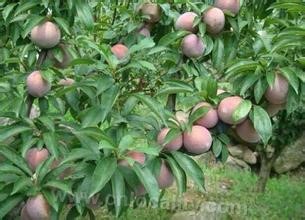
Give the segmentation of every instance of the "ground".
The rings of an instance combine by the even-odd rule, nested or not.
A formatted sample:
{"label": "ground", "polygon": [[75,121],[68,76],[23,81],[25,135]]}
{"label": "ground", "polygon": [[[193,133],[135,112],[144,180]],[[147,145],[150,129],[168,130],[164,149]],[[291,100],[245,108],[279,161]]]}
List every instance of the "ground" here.
{"label": "ground", "polygon": [[[285,219],[305,219],[305,175],[300,175],[304,171],[271,178],[267,186],[266,194],[257,194],[254,190],[255,184],[257,179],[256,175],[248,171],[237,170],[220,165],[221,166],[204,167],[206,180],[206,193],[201,193],[189,183],[188,191],[181,200],[176,201],[176,192],[174,187],[168,190],[164,196],[163,200],[168,201],[162,203],[161,208],[146,208],[130,209],[121,219],[143,220],[144,219],[150,220],[173,219],[177,220],[184,219],[202,219],[207,220],[211,219],[215,220],[222,219],[274,219],[278,220]],[[97,219],[116,219],[104,211],[104,209],[96,210]]]}

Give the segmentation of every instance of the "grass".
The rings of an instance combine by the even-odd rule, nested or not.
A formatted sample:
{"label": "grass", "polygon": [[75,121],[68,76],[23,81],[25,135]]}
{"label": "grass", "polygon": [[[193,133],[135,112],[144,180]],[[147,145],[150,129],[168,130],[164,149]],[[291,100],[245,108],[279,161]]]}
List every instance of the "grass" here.
{"label": "grass", "polygon": [[[211,219],[238,219],[274,219],[278,220],[293,219],[305,219],[305,175],[283,175],[277,178],[273,178],[268,182],[265,194],[259,194],[254,191],[257,176],[248,171],[243,171],[221,166],[217,166],[212,168],[205,167],[206,188],[206,192],[202,193],[197,190],[192,184],[189,184],[188,191],[183,197],[176,201],[176,192],[174,187],[167,191],[163,199],[168,202],[163,203],[162,208],[153,208],[143,207],[135,209],[130,209],[119,219],[134,220],[162,220],[171,219],[175,213],[189,213],[198,211],[200,207],[205,209],[202,211]],[[98,219],[116,219],[101,209],[96,212]],[[206,219],[200,214],[201,219]]]}

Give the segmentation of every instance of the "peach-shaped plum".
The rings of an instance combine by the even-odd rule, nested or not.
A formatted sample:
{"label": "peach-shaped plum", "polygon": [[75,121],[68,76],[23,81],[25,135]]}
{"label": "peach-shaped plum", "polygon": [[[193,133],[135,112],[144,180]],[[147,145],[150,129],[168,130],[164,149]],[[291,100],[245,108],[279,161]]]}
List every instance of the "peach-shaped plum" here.
{"label": "peach-shaped plum", "polygon": [[175,151],[181,148],[183,144],[183,142],[182,135],[177,136],[177,137],[168,143],[164,145],[164,143],[166,136],[170,130],[169,128],[163,128],[159,133],[157,139],[158,143],[164,147],[164,150],[169,151]]}
{"label": "peach-shaped plum", "polygon": [[268,103],[266,107],[266,110],[269,116],[272,117],[273,117],[278,114],[278,112],[284,109],[284,105],[282,104],[278,104],[280,105]]}
{"label": "peach-shaped plum", "polygon": [[57,25],[49,21],[46,22],[41,24],[34,27],[31,31],[31,41],[39,47],[44,49],[48,49],[53,47],[57,45],[59,43],[61,36],[60,30],[59,29]]}
{"label": "peach-shaped plum", "polygon": [[184,55],[190,58],[197,58],[203,55],[206,47],[204,43],[201,38],[194,34],[189,34],[183,38],[181,46],[182,46],[182,51]]}
{"label": "peach-shaped plum", "polygon": [[231,96],[233,97],[228,97],[223,99],[220,103],[218,107],[218,115],[221,120],[226,123],[229,124],[233,125],[234,124],[238,124],[242,122],[246,119],[246,116],[235,122],[233,120],[233,113],[242,102],[243,100],[241,97],[237,96]]}
{"label": "peach-shaped plum", "polygon": [[193,33],[196,33],[198,28],[194,27],[194,22],[197,15],[196,13],[192,12],[187,12],[179,16],[175,23],[175,28],[178,30],[182,30],[189,31]]}
{"label": "peach-shaped plum", "polygon": [[238,0],[215,0],[215,2],[214,6],[218,8],[219,8],[225,12],[227,11],[228,12],[232,13],[234,15],[238,14],[240,9],[240,1]]}
{"label": "peach-shaped plum", "polygon": [[194,125],[196,126],[193,126],[191,131],[185,131],[183,135],[184,148],[190,153],[198,155],[198,154],[202,154],[208,151],[209,151],[210,148],[212,144],[212,137],[209,131],[204,127],[198,125]]}
{"label": "peach-shaped plum", "polygon": [[198,103],[193,109],[193,111],[194,113],[197,109],[205,107],[209,109],[207,113],[202,117],[195,122],[198,125],[200,125],[206,128],[211,128],[215,127],[218,122],[218,117],[217,110],[214,109],[209,103],[205,102],[200,102],[202,103]]}
{"label": "peach-shaped plum", "polygon": [[28,150],[26,154],[26,160],[28,164],[32,171],[35,171],[38,166],[49,157],[49,152],[48,150],[44,148],[40,150],[37,148],[32,148]]}
{"label": "peach-shaped plum", "polygon": [[252,121],[251,121],[248,119],[245,120],[245,121],[240,124],[236,126],[236,132],[241,139],[246,142],[251,143],[256,143],[260,141],[260,137],[256,131],[253,125]]}
{"label": "peach-shaped plum", "polygon": [[121,60],[126,58],[128,55],[129,51],[127,47],[124,45],[119,43],[117,44],[113,46],[112,45],[111,51],[117,58],[117,59]]}
{"label": "peach-shaped plum", "polygon": [[41,193],[37,195],[37,196],[29,198],[26,203],[24,212],[26,213],[30,220],[49,220],[50,218],[50,207],[48,203]]}
{"label": "peach-shaped plum", "polygon": [[208,9],[204,14],[202,19],[205,24],[206,24],[207,30],[210,34],[216,34],[220,33],[223,29],[225,24],[225,17],[223,12],[221,9],[213,7],[213,8]]}
{"label": "peach-shaped plum", "polygon": [[174,177],[170,169],[164,160],[162,160],[160,168],[159,175],[157,177],[157,181],[160,189],[164,189],[169,187],[173,184],[174,180]]}
{"label": "peach-shaped plum", "polygon": [[43,79],[42,75],[40,71],[35,71],[28,75],[28,76],[26,80],[27,89],[28,93],[34,97],[43,97],[47,93],[50,91],[51,87],[50,83],[44,79]]}
{"label": "peach-shaped plum", "polygon": [[284,104],[287,100],[289,85],[287,79],[280,74],[276,74],[275,79],[273,85],[268,87],[265,94],[265,98],[272,104]]}

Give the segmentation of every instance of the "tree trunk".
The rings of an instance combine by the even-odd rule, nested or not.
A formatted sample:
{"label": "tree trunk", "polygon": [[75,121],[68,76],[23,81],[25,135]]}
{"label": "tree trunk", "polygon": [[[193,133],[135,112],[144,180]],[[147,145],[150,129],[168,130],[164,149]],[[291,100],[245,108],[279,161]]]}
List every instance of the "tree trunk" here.
{"label": "tree trunk", "polygon": [[268,158],[265,152],[263,151],[261,152],[260,153],[261,165],[260,167],[259,176],[256,187],[257,192],[263,193],[264,192],[265,192],[267,182],[270,176],[271,170],[275,161],[277,157],[275,153],[271,158]]}

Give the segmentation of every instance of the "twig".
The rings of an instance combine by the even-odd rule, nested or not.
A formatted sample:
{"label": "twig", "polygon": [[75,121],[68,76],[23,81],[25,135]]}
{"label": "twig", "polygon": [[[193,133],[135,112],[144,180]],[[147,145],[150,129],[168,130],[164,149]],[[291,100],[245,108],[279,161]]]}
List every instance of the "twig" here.
{"label": "twig", "polygon": [[113,14],[112,23],[111,24],[113,25],[115,21],[117,13],[118,1],[119,0],[116,0],[115,5],[115,9]]}

